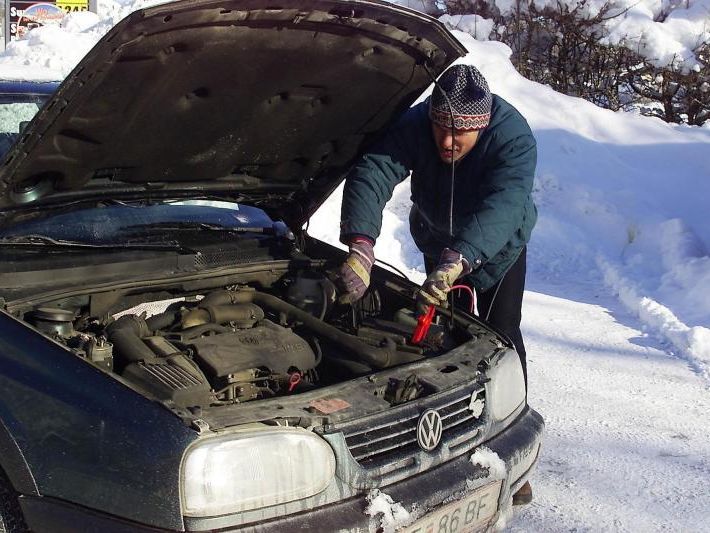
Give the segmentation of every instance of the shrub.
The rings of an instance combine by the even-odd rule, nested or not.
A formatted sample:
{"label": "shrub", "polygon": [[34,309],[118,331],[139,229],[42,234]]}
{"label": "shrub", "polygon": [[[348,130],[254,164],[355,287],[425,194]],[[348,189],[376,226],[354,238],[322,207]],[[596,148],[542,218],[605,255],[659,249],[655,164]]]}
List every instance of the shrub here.
{"label": "shrub", "polygon": [[[688,72],[676,58],[664,67],[657,66],[633,49],[632,41],[615,45],[608,44],[607,22],[624,14],[612,1],[608,1],[599,8],[591,9],[587,0],[581,0],[571,7],[561,0],[547,3],[540,7],[526,0],[516,0],[511,9],[502,14],[492,1],[483,0],[443,0],[448,14],[475,14],[494,20],[494,30],[491,35],[510,46],[513,52],[512,61],[520,73],[531,80],[547,84],[559,92],[583,98],[603,107],[614,110],[634,108],[645,114],[659,117],[668,122],[702,125],[710,118],[710,43],[700,42],[694,51],[699,64]],[[668,13],[664,12],[658,17],[665,17]]]}

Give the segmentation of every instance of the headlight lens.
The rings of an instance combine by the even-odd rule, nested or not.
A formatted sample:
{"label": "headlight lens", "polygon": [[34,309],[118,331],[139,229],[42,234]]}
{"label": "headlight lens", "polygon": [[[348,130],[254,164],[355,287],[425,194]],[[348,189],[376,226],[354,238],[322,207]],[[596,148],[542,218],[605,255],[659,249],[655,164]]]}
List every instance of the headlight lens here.
{"label": "headlight lens", "polygon": [[525,400],[526,391],[522,367],[517,352],[510,350],[499,359],[497,365],[488,371],[488,376],[491,380],[489,384],[489,399],[488,403],[493,417],[496,421],[502,421],[512,414]]}
{"label": "headlight lens", "polygon": [[213,516],[259,508],[309,497],[324,490],[334,477],[335,459],[332,450],[323,439],[306,430],[294,428],[275,428],[255,432],[235,433],[205,440],[187,451],[182,470],[182,489],[184,513],[188,516]]}

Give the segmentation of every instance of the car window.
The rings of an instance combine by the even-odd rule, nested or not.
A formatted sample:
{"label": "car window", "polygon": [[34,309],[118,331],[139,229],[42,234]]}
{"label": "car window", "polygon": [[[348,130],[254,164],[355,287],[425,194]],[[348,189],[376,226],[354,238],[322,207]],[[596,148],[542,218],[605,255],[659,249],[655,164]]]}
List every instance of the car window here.
{"label": "car window", "polygon": [[[34,116],[39,110],[47,97],[30,95],[0,95],[0,158],[4,156],[9,150],[24,127]],[[16,101],[20,99],[24,99],[28,101]]]}
{"label": "car window", "polygon": [[42,103],[37,102],[4,102],[0,104],[0,133],[6,134],[11,133],[15,134],[19,133],[24,123],[29,122],[39,109]]}

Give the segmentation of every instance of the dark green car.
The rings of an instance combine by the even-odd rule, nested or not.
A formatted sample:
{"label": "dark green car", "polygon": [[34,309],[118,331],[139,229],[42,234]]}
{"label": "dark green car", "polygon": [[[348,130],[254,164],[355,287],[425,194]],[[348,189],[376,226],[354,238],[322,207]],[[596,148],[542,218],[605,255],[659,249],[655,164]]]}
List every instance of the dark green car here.
{"label": "dark green car", "polygon": [[[275,530],[352,531],[381,526],[381,516],[367,509],[380,490],[411,511],[408,531],[469,531],[486,528],[507,509],[512,494],[527,480],[538,458],[543,429],[541,416],[528,407],[520,361],[510,342],[477,318],[460,311],[439,313],[423,342],[413,343],[415,285],[399,275],[376,266],[370,291],[355,305],[340,304],[331,275],[344,253],[307,235],[307,220],[344,177],[355,158],[465,50],[441,24],[423,14],[384,2],[333,0],[290,1],[186,0],[137,11],[114,27],[60,85],[42,93],[40,111],[2,116],[15,125],[0,170],[0,532]],[[506,464],[504,474],[470,458],[477,450]],[[36,85],[10,90],[29,99]]]}

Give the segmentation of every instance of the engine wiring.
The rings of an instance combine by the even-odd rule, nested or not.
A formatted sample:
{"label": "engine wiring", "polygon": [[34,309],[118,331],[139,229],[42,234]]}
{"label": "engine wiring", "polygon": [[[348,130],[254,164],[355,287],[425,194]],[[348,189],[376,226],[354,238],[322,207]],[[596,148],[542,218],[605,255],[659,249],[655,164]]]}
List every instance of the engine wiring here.
{"label": "engine wiring", "polygon": [[[468,293],[470,297],[469,314],[473,314],[475,308],[476,300],[476,296],[474,291],[468,286],[464,284],[458,284],[451,287],[451,294],[455,290],[462,290]],[[452,306],[453,308],[453,303]]]}

